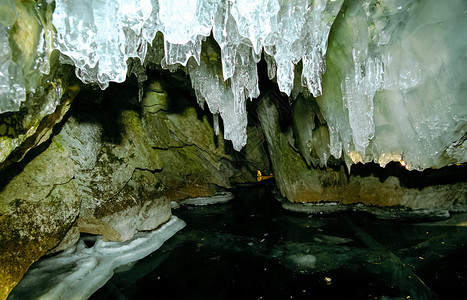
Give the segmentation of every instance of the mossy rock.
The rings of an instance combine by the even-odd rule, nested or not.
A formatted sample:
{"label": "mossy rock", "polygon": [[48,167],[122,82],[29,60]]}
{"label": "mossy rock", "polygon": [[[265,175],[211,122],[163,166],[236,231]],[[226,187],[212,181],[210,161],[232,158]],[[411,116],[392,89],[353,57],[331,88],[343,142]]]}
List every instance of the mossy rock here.
{"label": "mossy rock", "polygon": [[0,193],[0,298],[5,298],[13,287],[17,284],[30,265],[58,245],[65,236],[75,221],[79,211],[80,203],[79,196],[72,180],[74,173],[73,164],[66,149],[54,140],[46,150],[35,157],[25,166],[19,165],[10,166],[10,168],[23,168],[22,172],[8,179]]}

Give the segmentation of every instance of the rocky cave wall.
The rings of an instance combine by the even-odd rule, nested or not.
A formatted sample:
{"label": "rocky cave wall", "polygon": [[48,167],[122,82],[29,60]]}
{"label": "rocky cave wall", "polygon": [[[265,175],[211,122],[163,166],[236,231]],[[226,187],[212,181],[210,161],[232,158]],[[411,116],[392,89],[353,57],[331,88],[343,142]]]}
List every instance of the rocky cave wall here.
{"label": "rocky cave wall", "polygon": [[[246,155],[246,149],[241,153],[235,153],[231,146],[225,145],[222,135],[216,136],[208,115],[198,107],[194,98],[176,81],[166,84],[168,74],[157,74],[148,81],[143,102],[138,102],[138,90],[137,83],[128,82],[117,86],[112,86],[106,91],[83,90],[62,122],[56,126],[50,139],[26,155],[22,161],[3,168],[0,198],[2,211],[0,220],[2,281],[5,296],[31,264],[43,255],[62,250],[74,244],[82,232],[102,235],[103,240],[124,241],[132,238],[137,231],[155,229],[171,217],[171,201],[178,201],[190,197],[211,196],[237,182],[255,182],[256,169],[269,170],[269,163],[263,147],[254,148],[251,155]],[[253,134],[261,134],[258,127],[252,127],[249,131]],[[169,86],[169,93],[164,87]]]}
{"label": "rocky cave wall", "polygon": [[[210,196],[237,183],[255,183],[257,169],[268,175],[273,172],[279,193],[290,202],[328,202],[406,207],[411,209],[434,208],[465,210],[467,190],[465,142],[467,138],[466,68],[465,3],[457,1],[447,5],[431,1],[407,1],[399,6],[389,1],[257,1],[250,7],[242,7],[240,2],[214,1],[213,7],[200,6],[196,28],[190,23],[180,25],[194,28],[185,36],[170,27],[170,14],[176,14],[168,1],[142,1],[144,8],[133,12],[145,22],[125,19],[119,9],[104,1],[85,1],[77,7],[62,1],[14,1],[0,4],[2,50],[0,92],[0,297],[5,298],[31,264],[42,256],[65,249],[75,242],[81,232],[101,235],[106,240],[125,241],[138,231],[155,229],[171,217],[171,202],[190,197]],[[110,5],[123,29],[115,33],[123,44],[102,43],[106,38],[96,25],[106,3]],[[93,33],[84,40],[75,29],[64,26],[72,17],[83,22]],[[86,49],[88,57],[83,57],[79,47],[89,43],[98,47]],[[106,62],[122,68],[106,69]],[[270,30],[259,20],[269,20]],[[206,16],[214,16],[214,27]]]}

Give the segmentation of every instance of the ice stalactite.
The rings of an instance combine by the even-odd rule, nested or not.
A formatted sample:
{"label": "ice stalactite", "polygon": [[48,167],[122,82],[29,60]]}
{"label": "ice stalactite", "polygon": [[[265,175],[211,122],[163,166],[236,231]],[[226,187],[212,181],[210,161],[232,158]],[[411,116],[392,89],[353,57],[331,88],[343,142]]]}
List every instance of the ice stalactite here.
{"label": "ice stalactite", "polygon": [[98,83],[101,88],[105,89],[110,81],[117,82],[122,82],[126,79],[127,71],[127,60],[132,57],[138,58],[143,62],[145,58],[148,44],[152,42],[157,32],[157,28],[153,16],[154,3],[150,0],[116,1],[94,0],[86,0],[82,1],[56,1],[56,6],[53,16],[53,23],[57,31],[55,46],[59,51],[72,61],[76,68],[76,75],[85,83]]}
{"label": "ice stalactite", "polygon": [[[304,63],[303,84],[315,95],[321,94],[321,77],[325,69],[325,56],[329,31],[343,1],[283,1],[272,0],[240,1],[215,0],[211,1],[192,0],[188,1],[150,0],[116,1],[88,0],[77,3],[71,1],[57,0],[53,21],[57,33],[56,48],[76,65],[76,74],[85,83],[97,82],[103,90],[111,82],[123,82],[128,74],[127,59],[137,57],[144,63],[147,48],[159,30],[164,35],[164,56],[161,66],[172,70],[179,67],[185,67],[201,103],[206,100],[212,113],[220,115],[224,122],[224,137],[232,141],[235,149],[239,150],[246,144],[246,106],[245,101],[259,96],[258,78],[256,66],[264,50],[276,62],[277,72],[273,66],[269,69],[272,76],[276,76],[281,91],[290,95],[294,79],[294,66],[302,59]],[[220,48],[221,73],[201,58],[202,42],[212,33]],[[190,63],[190,58],[194,58],[194,63]]]}
{"label": "ice stalactite", "polygon": [[[198,100],[202,104],[205,100],[208,105],[209,109],[214,115],[215,130],[219,131],[219,124],[217,118],[219,114],[224,123],[224,139],[232,140],[235,148],[239,151],[246,143],[246,134],[237,134],[240,132],[246,132],[247,122],[245,95],[244,97],[245,90],[239,90],[235,95],[234,88],[224,84],[221,74],[221,68],[215,56],[212,63],[205,63],[210,61],[209,54],[214,55],[216,54],[208,49],[206,56],[205,55],[198,66],[195,62],[188,64],[187,68]],[[242,78],[232,78],[233,86],[239,82]],[[248,72],[243,72],[244,76],[249,76]],[[257,64],[252,64],[255,69]]]}

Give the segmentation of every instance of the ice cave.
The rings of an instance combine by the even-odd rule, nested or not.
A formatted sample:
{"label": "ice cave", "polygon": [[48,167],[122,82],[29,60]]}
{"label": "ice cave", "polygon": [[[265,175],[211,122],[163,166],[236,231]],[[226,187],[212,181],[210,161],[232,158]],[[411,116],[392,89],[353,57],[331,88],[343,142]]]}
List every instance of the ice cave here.
{"label": "ice cave", "polygon": [[467,284],[467,1],[461,0],[0,0],[0,299],[393,299],[465,299]]}

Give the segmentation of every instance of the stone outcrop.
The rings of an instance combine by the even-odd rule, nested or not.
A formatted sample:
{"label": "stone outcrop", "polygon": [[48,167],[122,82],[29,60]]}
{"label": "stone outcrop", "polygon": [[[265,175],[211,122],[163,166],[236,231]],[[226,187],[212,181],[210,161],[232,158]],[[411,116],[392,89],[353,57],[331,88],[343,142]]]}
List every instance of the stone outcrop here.
{"label": "stone outcrop", "polygon": [[[163,78],[155,78],[149,85],[143,102],[142,115],[143,128],[147,135],[152,151],[157,154],[163,164],[160,174],[160,178],[169,198],[173,201],[190,197],[199,197],[213,195],[219,187],[230,188],[230,178],[234,172],[230,163],[231,157],[226,153],[224,141],[222,135],[216,136],[207,114],[202,111],[193,100],[185,96],[173,97],[181,92],[174,93],[170,97],[159,81]],[[162,82],[173,92],[175,88],[166,82]],[[190,95],[187,89],[186,95]]]}
{"label": "stone outcrop", "polygon": [[68,148],[77,174],[74,179],[82,201],[78,226],[80,231],[102,235],[104,240],[111,240],[124,241],[130,239],[137,230],[152,230],[170,218],[170,203],[157,187],[159,183],[153,173],[162,168],[158,157],[152,152],[142,131],[138,116],[133,111],[123,111],[120,120],[115,128],[110,124],[114,114],[82,109],[78,111],[84,118],[72,114],[56,137],[64,147]]}
{"label": "stone outcrop", "polygon": [[2,43],[1,72],[0,84],[2,89],[0,123],[0,299],[5,298],[31,264],[45,254],[65,249],[76,242],[79,235],[76,222],[80,207],[80,198],[73,179],[75,174],[70,154],[57,140],[50,140],[55,125],[62,121],[80,89],[80,84],[73,74],[74,70],[72,66],[59,64],[58,52],[52,55],[51,35],[54,29],[51,23],[52,6],[45,3],[38,4],[33,1],[12,1],[0,5],[1,20],[0,25]]}

